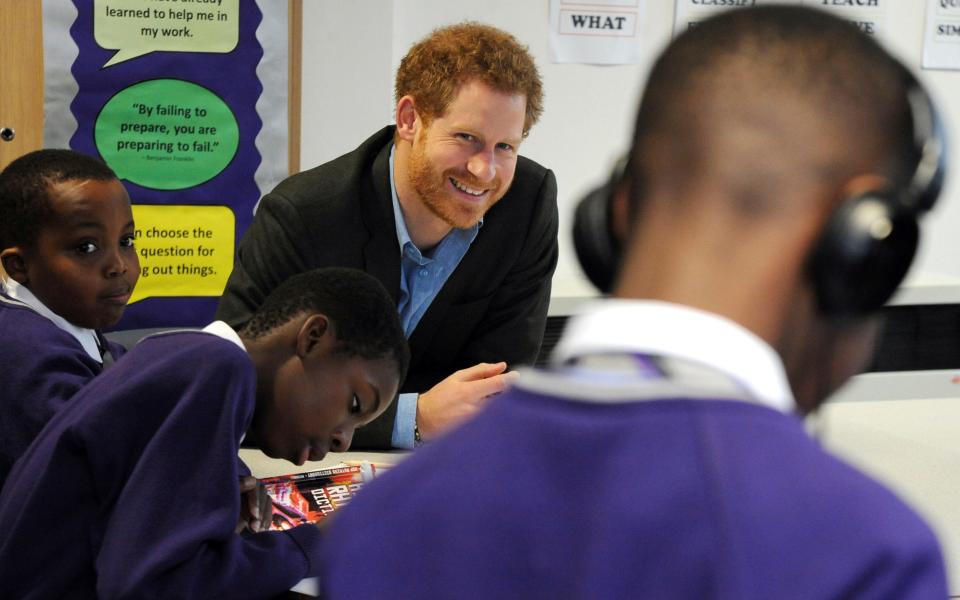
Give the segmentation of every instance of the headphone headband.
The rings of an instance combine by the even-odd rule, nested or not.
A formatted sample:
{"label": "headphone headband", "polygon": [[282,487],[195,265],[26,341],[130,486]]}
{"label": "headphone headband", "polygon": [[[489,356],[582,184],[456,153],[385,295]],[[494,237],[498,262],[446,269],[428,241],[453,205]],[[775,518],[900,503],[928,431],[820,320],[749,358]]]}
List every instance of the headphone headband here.
{"label": "headphone headband", "polygon": [[914,144],[918,150],[919,159],[905,194],[908,200],[920,211],[930,210],[941,192],[946,170],[946,137],[941,119],[929,95],[917,79],[910,73],[910,81],[907,93],[907,99],[911,112]]}

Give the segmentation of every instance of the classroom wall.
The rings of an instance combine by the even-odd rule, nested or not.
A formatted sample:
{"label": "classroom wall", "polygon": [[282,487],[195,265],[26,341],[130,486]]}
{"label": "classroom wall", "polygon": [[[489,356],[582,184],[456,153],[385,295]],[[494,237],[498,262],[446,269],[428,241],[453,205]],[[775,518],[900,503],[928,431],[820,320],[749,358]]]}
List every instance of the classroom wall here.
{"label": "classroom wall", "polygon": [[[521,148],[521,153],[551,168],[558,177],[560,216],[560,260],[554,280],[554,314],[576,306],[577,299],[595,294],[577,265],[569,233],[573,208],[585,192],[605,179],[616,156],[627,148],[641,85],[654,55],[673,35],[674,0],[647,0],[643,51],[646,58],[641,64],[605,67],[550,63],[547,51],[548,0],[354,0],[310,0],[304,3],[303,20],[302,127],[301,168],[308,168],[355,148],[366,136],[393,120],[392,79],[396,65],[411,43],[439,25],[473,18],[508,30],[530,47],[544,78],[546,100],[543,117]],[[955,176],[949,181],[941,202],[927,223],[917,265],[895,303],[960,303],[960,184]],[[893,0],[888,4],[890,29],[886,39],[890,48],[910,66],[919,69],[926,4],[918,0]],[[949,101],[960,94],[960,71],[921,71],[920,77],[939,101],[953,138],[960,141],[960,103]]]}

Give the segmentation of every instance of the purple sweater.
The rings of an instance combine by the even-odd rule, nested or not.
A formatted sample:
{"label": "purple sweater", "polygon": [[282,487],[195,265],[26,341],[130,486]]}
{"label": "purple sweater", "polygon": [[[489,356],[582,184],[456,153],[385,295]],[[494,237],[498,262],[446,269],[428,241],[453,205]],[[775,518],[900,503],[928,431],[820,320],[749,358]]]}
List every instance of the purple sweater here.
{"label": "purple sweater", "polygon": [[320,534],[314,526],[243,536],[233,533],[240,511],[238,447],[255,409],[255,369],[247,354],[233,343],[203,332],[177,332],[147,338],[83,389],[60,410],[13,469],[0,496],[0,588],[6,597],[158,598],[253,598],[274,596],[315,573]]}
{"label": "purple sweater", "polygon": [[[0,488],[13,465],[56,411],[82,387],[103,370],[101,364],[89,356],[75,337],[58,327],[48,319],[29,308],[0,295],[0,407]],[[123,346],[111,344],[110,349],[115,359],[124,353]]]}
{"label": "purple sweater", "polygon": [[668,398],[635,402],[595,403],[557,398],[541,392],[519,389],[496,398],[478,417],[444,438],[428,445],[366,487],[331,523],[326,535],[322,581],[329,598],[652,598],[756,600],[782,599],[944,599],[947,594],[942,556],[931,530],[891,492],[821,449],[804,431],[800,420],[762,406],[741,401]]}

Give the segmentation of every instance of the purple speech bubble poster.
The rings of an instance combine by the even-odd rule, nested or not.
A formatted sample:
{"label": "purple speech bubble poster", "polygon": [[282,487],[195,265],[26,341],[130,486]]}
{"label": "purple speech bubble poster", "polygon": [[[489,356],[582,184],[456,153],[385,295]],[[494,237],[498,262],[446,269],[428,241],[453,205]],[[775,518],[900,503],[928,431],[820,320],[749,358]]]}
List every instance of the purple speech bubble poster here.
{"label": "purple speech bubble poster", "polygon": [[[254,208],[263,192],[263,157],[257,146],[263,123],[257,107],[262,107],[264,47],[257,35],[265,16],[255,0],[74,0],[75,15],[59,18],[69,25],[68,34],[77,49],[68,66],[74,92],[63,101],[76,125],[67,141],[74,150],[100,157],[117,173],[132,199],[141,272],[137,287],[118,329],[205,325],[211,320],[233,264],[236,244],[252,220]],[[57,131],[59,115],[50,113],[50,89],[57,81],[48,81],[47,125]],[[285,22],[277,45],[287,46]],[[271,167],[279,176],[286,174],[284,168]],[[45,13],[45,35],[50,35],[50,27]]]}

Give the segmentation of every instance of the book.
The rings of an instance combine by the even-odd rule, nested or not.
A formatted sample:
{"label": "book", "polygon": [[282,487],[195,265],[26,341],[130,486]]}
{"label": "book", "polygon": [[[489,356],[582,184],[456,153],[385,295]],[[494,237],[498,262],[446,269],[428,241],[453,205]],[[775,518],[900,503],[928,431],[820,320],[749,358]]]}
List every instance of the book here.
{"label": "book", "polygon": [[377,473],[386,469],[387,465],[370,463],[365,461],[363,463],[339,466],[298,474],[285,475],[261,479],[261,483],[272,500],[273,508],[270,530],[285,530],[302,524],[319,522],[332,512],[347,504],[363,485],[376,477]]}

